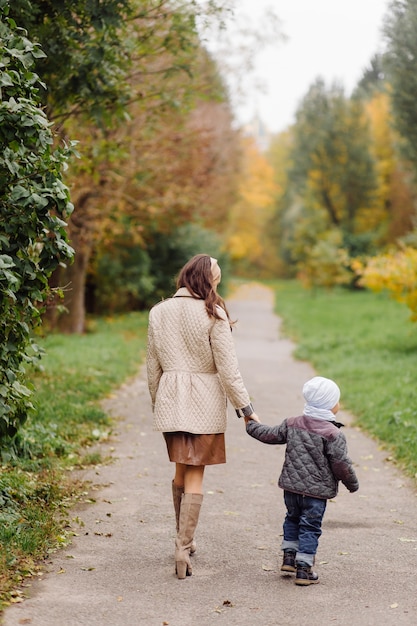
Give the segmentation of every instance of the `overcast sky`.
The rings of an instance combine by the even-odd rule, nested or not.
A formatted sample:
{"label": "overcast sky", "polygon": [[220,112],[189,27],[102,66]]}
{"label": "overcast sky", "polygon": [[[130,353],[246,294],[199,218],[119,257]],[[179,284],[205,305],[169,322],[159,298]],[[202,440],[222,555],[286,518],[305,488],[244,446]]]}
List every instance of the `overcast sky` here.
{"label": "overcast sky", "polygon": [[329,86],[335,79],[344,86],[348,96],[354,87],[374,54],[383,49],[383,40],[381,32],[383,18],[387,13],[391,0],[237,0],[237,6],[256,19],[265,7],[272,7],[282,22],[282,29],[287,38],[286,42],[278,42],[259,54],[256,61],[256,74],[263,82],[268,92],[264,94],[254,87],[246,95],[246,103],[236,107],[237,120],[242,124],[249,122],[257,112],[270,131],[275,132],[285,129],[294,121],[294,114],[301,99],[318,76],[323,77]]}

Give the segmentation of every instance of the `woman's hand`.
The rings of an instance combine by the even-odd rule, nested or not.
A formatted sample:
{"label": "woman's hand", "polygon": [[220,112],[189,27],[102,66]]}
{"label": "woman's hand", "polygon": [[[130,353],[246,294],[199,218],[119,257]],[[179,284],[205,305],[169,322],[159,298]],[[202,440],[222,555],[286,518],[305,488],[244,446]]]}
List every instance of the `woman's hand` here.
{"label": "woman's hand", "polygon": [[244,417],[245,421],[245,425],[246,424],[251,420],[255,421],[259,423],[260,423],[260,420],[257,414],[255,412],[250,415],[251,416],[246,417],[246,416]]}

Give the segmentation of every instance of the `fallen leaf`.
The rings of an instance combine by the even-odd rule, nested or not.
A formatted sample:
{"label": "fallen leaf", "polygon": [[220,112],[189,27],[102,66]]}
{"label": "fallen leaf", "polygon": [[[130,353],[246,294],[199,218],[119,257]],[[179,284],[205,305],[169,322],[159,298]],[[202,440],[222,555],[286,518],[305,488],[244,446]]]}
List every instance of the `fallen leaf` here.
{"label": "fallen leaf", "polygon": [[399,541],[404,542],[417,542],[417,539],[414,539],[402,537],[399,540]]}
{"label": "fallen leaf", "polygon": [[224,600],[223,602],[223,606],[226,606],[233,607],[233,605],[231,601],[229,600]]}
{"label": "fallen leaf", "polygon": [[241,515],[237,512],[233,511],[224,511],[225,516],[226,515],[234,516],[238,516]]}
{"label": "fallen leaf", "polygon": [[389,606],[391,607],[389,608],[394,609],[398,607],[398,603],[394,603]]}
{"label": "fallen leaf", "polygon": [[118,596],[117,598],[117,602],[121,602],[123,601],[123,597],[122,596]]}
{"label": "fallen leaf", "polygon": [[394,520],[395,525],[396,524],[403,525],[404,523],[404,521],[400,520]]}
{"label": "fallen leaf", "polygon": [[344,552],[340,551],[339,553],[338,551],[338,555],[349,555],[350,553],[348,552]]}
{"label": "fallen leaf", "polygon": [[273,571],[275,570],[271,567],[266,565],[262,565],[262,569],[265,571]]}
{"label": "fallen leaf", "polygon": [[61,567],[59,571],[56,573],[61,574],[66,573],[66,570],[65,569]]}
{"label": "fallen leaf", "polygon": [[96,569],[95,567],[81,567],[81,570],[84,571],[92,571]]}

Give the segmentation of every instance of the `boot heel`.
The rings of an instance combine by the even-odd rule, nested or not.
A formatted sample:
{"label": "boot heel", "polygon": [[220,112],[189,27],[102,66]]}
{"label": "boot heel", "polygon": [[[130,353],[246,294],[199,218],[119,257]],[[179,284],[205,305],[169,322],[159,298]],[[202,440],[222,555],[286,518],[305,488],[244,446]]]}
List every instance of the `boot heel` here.
{"label": "boot heel", "polygon": [[186,562],[182,561],[178,561],[177,563],[176,561],[176,570],[177,578],[180,579],[185,579],[187,575],[188,576],[192,575],[191,569],[189,569],[188,565]]}

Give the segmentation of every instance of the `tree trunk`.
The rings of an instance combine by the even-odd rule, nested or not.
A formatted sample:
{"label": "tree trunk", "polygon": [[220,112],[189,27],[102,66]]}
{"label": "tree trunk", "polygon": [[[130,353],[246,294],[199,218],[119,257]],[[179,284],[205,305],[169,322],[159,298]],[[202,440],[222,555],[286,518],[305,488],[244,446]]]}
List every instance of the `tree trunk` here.
{"label": "tree trunk", "polygon": [[75,243],[72,239],[72,244],[76,251],[74,262],[61,270],[60,274],[61,286],[65,285],[63,305],[66,310],[60,314],[57,320],[57,328],[60,332],[67,333],[83,333],[85,329],[85,287],[87,267],[91,251],[84,248],[82,251],[77,250]]}
{"label": "tree trunk", "polygon": [[45,317],[47,325],[63,333],[83,333],[85,329],[85,290],[87,269],[93,245],[94,223],[94,208],[88,206],[91,197],[97,195],[90,192],[84,192],[79,198],[68,224],[68,234],[70,243],[75,251],[74,261],[66,266],[58,268],[51,277],[50,286],[63,291],[63,299],[56,298],[48,307]]}

